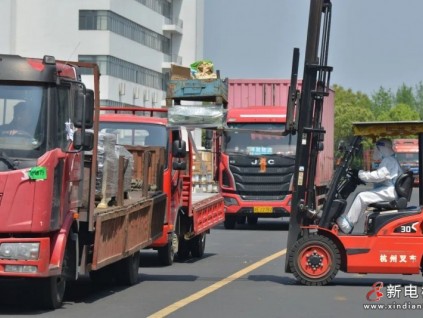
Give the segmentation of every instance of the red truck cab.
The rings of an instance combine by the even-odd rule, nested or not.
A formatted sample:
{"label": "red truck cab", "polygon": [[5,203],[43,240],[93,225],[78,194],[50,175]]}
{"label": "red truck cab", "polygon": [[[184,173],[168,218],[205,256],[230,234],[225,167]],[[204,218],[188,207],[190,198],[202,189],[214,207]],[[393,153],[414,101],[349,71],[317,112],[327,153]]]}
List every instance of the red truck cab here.
{"label": "red truck cab", "polygon": [[[0,55],[0,217],[0,277],[11,279],[26,279],[36,291],[37,304],[44,308],[55,309],[62,305],[67,282],[76,280],[79,274],[89,274],[94,283],[108,278],[127,285],[134,285],[138,280],[139,251],[161,234],[166,206],[166,195],[158,192],[148,194],[145,188],[133,190],[125,185],[125,156],[118,154],[112,139],[103,140],[100,147],[98,129],[99,73],[98,66],[92,63],[56,61],[53,56],[46,56],[42,59],[27,58],[14,55]],[[81,79],[82,68],[92,71],[94,82],[94,90],[87,89]],[[124,198],[126,191],[131,191],[131,198]],[[101,146],[104,150],[100,157],[99,150]]]}
{"label": "red truck cab", "polygon": [[[225,223],[226,228],[233,228],[238,218],[238,222],[246,217],[249,224],[253,224],[257,222],[258,217],[278,217],[289,216],[290,206],[289,188],[295,161],[296,138],[289,136],[281,136],[285,127],[286,107],[255,107],[253,108],[232,108],[228,110],[227,124],[229,128],[223,132],[222,150],[220,158],[220,174],[219,178],[222,193],[225,199],[226,212]],[[259,132],[264,130],[270,134]]]}
{"label": "red truck cab", "polygon": [[[287,111],[286,107],[290,82],[289,80],[264,79],[229,79],[227,126],[222,135],[220,161],[218,165],[220,187],[225,200],[225,228],[232,229],[239,223],[244,223],[246,219],[249,224],[256,224],[259,218],[276,218],[290,216],[291,204],[290,184],[294,170],[296,150],[297,136],[290,134],[283,136],[285,128]],[[323,122],[326,133],[325,144],[317,159],[318,165],[316,176],[317,194],[323,196],[330,181],[333,173],[333,161],[334,101],[333,90],[325,100],[326,115]],[[298,88],[302,85],[299,81]]]}

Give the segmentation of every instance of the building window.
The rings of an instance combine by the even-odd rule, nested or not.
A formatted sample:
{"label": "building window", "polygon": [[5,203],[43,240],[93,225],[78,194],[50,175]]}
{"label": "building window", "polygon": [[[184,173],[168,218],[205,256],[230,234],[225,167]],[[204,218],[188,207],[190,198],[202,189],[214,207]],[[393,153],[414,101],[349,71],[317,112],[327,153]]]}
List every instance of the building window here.
{"label": "building window", "polygon": [[170,1],[164,0],[135,0],[138,2],[158,13],[170,19],[171,19],[171,3],[168,2]]}
{"label": "building window", "polygon": [[[163,74],[140,66],[123,60],[112,56],[102,55],[79,55],[77,59],[81,62],[87,62],[96,63],[99,68],[100,74],[111,76],[160,90],[165,90],[165,82],[166,78]],[[81,70],[81,74],[92,74],[88,71],[83,68]]]}
{"label": "building window", "polygon": [[170,39],[164,36],[146,28],[111,11],[101,10],[79,10],[79,30],[107,30],[149,47],[158,51],[169,54],[171,50]]}

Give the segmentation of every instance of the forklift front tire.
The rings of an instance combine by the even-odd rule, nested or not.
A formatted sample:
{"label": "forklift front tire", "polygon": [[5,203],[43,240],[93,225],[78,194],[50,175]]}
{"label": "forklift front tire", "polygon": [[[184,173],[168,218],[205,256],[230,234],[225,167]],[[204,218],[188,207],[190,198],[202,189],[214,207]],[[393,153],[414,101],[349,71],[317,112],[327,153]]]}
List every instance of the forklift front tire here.
{"label": "forklift front tire", "polygon": [[317,234],[313,234],[308,236],[304,236],[295,243],[289,255],[289,265],[291,270],[295,277],[301,284],[311,286],[322,286],[331,282],[336,275],[341,265],[341,257],[339,249],[333,241],[327,237]]}

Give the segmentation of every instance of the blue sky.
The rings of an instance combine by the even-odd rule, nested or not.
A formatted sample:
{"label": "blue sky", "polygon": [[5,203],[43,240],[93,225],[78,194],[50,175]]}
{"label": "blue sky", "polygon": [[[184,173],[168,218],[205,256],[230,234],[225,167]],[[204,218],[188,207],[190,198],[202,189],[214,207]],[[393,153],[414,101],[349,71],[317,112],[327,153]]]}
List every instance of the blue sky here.
{"label": "blue sky", "polygon": [[[370,94],[378,90],[381,86],[394,92],[404,83],[409,86],[414,86],[423,80],[423,0],[332,0],[332,22],[329,52],[329,65],[335,67],[331,76],[331,84],[337,84],[350,89]],[[302,78],[310,0],[205,0],[205,12],[204,57],[212,60],[222,77],[237,78],[290,78],[293,47],[300,47],[300,76]]]}

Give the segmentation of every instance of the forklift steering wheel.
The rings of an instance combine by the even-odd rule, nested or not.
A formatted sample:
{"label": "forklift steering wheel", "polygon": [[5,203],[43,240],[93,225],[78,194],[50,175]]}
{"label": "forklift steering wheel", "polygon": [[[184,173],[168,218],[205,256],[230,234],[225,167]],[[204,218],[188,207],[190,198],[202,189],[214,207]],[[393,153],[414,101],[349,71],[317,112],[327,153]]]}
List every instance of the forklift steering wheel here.
{"label": "forklift steering wheel", "polygon": [[349,168],[347,171],[348,178],[349,178],[353,181],[358,185],[365,185],[366,183],[359,178],[358,175],[358,170],[353,168]]}

